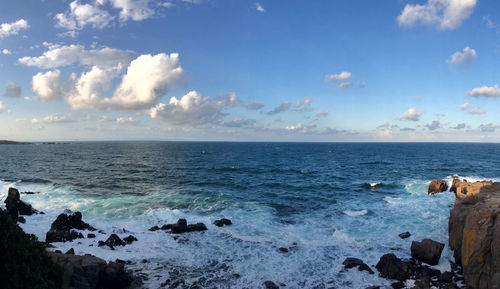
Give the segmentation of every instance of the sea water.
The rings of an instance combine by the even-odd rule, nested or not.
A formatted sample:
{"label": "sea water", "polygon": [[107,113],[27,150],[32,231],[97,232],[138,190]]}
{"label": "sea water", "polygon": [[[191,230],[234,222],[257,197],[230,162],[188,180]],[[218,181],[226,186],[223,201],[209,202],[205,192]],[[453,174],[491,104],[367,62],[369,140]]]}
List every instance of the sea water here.
{"label": "sea water", "polygon": [[[437,269],[449,271],[452,254],[448,246],[447,222],[455,197],[449,192],[430,196],[426,194],[429,181],[440,178],[450,181],[454,175],[473,181],[484,179],[498,180],[500,173],[500,144],[320,143],[238,143],[192,142],[74,142],[66,144],[0,145],[0,191],[3,201],[9,187],[38,193],[20,197],[45,213],[26,217],[26,224],[19,224],[26,232],[35,234],[41,242],[58,214],[71,211],[82,211],[84,221],[102,231],[95,239],[78,239],[72,242],[56,243],[53,249],[64,251],[73,247],[77,255],[89,253],[108,260],[122,259],[133,261],[127,267],[143,277],[146,288],[170,287],[174,281],[183,280],[179,288],[193,284],[209,288],[259,288],[267,280],[293,288],[363,288],[373,285],[389,286],[390,281],[357,269],[343,270],[342,261],[348,257],[358,257],[373,268],[383,254],[393,253],[402,258],[409,258],[411,241],[429,238],[447,244]],[[148,231],[149,227],[176,222],[180,218],[186,218],[189,223],[204,222],[209,230],[174,236],[164,231]],[[124,238],[132,233],[139,241],[123,247],[97,247],[97,241],[106,239],[113,232]],[[231,219],[233,226],[215,227],[213,221],[224,217]],[[407,239],[398,238],[398,234],[407,231],[413,234]],[[280,247],[289,248],[289,253],[279,252]]]}

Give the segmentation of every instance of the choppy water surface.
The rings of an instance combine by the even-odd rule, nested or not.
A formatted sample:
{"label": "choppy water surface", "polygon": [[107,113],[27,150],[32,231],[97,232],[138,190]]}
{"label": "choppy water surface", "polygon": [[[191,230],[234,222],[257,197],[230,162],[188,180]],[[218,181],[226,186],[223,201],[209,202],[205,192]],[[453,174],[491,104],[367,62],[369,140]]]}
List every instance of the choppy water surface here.
{"label": "choppy water surface", "polygon": [[[370,285],[389,285],[387,280],[352,269],[346,272],[342,271],[342,261],[347,257],[359,257],[373,268],[382,254],[392,252],[401,257],[409,257],[411,241],[429,237],[447,244],[447,223],[454,196],[449,192],[433,196],[425,195],[429,181],[438,178],[450,179],[455,174],[468,179],[496,179],[500,174],[500,144],[318,144],[296,143],[199,143],[177,142],[98,142],[55,145],[0,145],[0,190],[4,197],[9,186],[15,186],[21,191],[41,192],[34,195],[22,195],[23,199],[47,214],[27,217],[23,228],[43,241],[53,219],[65,209],[82,212],[86,222],[106,232],[95,238],[55,244],[60,251],[74,248],[77,254],[90,253],[109,260],[118,258],[134,261],[128,268],[148,274],[145,286],[158,289],[167,279],[183,279],[186,285],[195,283],[208,288],[257,288],[266,280],[286,284],[286,288],[364,288]],[[181,216],[190,223],[205,222],[209,231],[189,233],[177,238],[162,231],[151,232],[146,230],[152,226],[175,222]],[[97,242],[114,233],[124,237],[123,228],[133,233],[140,241],[113,251],[106,247],[97,247]],[[234,225],[220,228],[211,224],[220,217],[230,218]],[[438,267],[447,268],[452,254],[446,247]],[[413,236],[402,241],[397,234],[409,230]],[[280,253],[278,247],[291,248],[289,253]]]}

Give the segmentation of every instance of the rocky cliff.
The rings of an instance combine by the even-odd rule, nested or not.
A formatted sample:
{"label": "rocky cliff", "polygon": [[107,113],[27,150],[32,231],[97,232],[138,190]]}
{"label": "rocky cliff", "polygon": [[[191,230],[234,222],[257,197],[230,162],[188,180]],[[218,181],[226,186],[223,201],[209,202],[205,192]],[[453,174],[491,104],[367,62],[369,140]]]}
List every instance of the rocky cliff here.
{"label": "rocky cliff", "polygon": [[455,180],[452,185],[450,190],[456,193],[457,196],[454,207],[450,212],[449,227],[449,245],[453,249],[456,262],[463,267],[463,272],[465,283],[473,289],[488,289],[499,288],[500,284],[500,220],[496,219],[500,212],[500,183],[488,181],[476,182],[471,182]]}

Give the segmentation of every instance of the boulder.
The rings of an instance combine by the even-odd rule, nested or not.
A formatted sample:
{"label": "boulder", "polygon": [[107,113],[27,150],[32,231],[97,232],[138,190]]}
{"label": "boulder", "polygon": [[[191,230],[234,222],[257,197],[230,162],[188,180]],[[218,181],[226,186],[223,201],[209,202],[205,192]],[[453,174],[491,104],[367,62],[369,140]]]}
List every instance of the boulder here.
{"label": "boulder", "polygon": [[187,227],[187,232],[202,231],[208,230],[205,224],[203,223],[197,223],[195,224],[189,224]]}
{"label": "boulder", "polygon": [[432,265],[438,265],[440,257],[445,244],[434,241],[430,239],[424,239],[420,242],[414,240],[411,245],[411,256],[415,259],[426,263]]}
{"label": "boulder", "polygon": [[135,236],[131,235],[130,235],[126,237],[122,240],[126,242],[126,244],[131,244],[135,241],[139,241],[138,240]]}
{"label": "boulder", "polygon": [[500,218],[496,217],[500,215],[500,183],[497,182],[493,183],[487,181],[470,183],[464,181],[457,184],[456,196],[457,196],[454,207],[451,211],[448,225],[449,233],[449,242],[450,248],[454,250],[455,263],[462,265],[464,281],[469,287],[482,289],[496,288],[500,282]]}
{"label": "boulder", "polygon": [[171,229],[172,231],[172,233],[178,234],[187,232],[187,220],[182,218],[178,220],[176,224],[173,224]]}
{"label": "boulder", "polygon": [[[99,241],[98,244],[99,247],[103,246],[107,246],[114,250],[114,247],[117,246],[125,246],[126,244],[126,242],[122,240],[119,236],[115,234],[111,234],[106,241]],[[131,237],[135,238],[132,236],[131,236]]]}
{"label": "boulder", "polygon": [[147,230],[151,231],[156,231],[161,229],[159,227],[155,225],[155,226],[152,227]]}
{"label": "boulder", "polygon": [[274,283],[275,282],[270,281],[266,281],[264,282],[263,283],[264,287],[267,289],[279,289],[279,286]]}
{"label": "boulder", "polygon": [[9,188],[8,192],[8,196],[4,202],[6,204],[6,208],[9,213],[13,218],[15,221],[19,215],[31,215],[36,213],[38,212],[34,209],[33,209],[31,205],[21,200],[20,199],[20,194],[18,190],[14,188]]}
{"label": "boulder", "polygon": [[288,249],[284,247],[280,247],[279,250],[279,251],[284,253],[288,253],[290,251]]}
{"label": "boulder", "polygon": [[102,259],[89,255],[82,256],[78,255],[64,254],[52,252],[47,252],[55,262],[64,268],[63,284],[63,288],[94,289],[100,288],[105,289],[125,288],[131,284],[133,280],[132,276],[124,270],[123,264],[112,262],[107,263]]}
{"label": "boulder", "polygon": [[86,223],[82,221],[82,215],[80,212],[76,212],[70,215],[66,214],[60,214],[52,224],[50,229],[46,235],[46,242],[62,242],[71,241],[77,238],[84,238],[82,234],[75,231],[72,229],[82,230],[86,230],[95,231],[96,229]]}
{"label": "boulder", "polygon": [[172,229],[172,226],[174,225],[170,224],[164,224],[161,228],[161,230],[168,230]]}
{"label": "boulder", "polygon": [[406,262],[404,262],[391,253],[382,256],[379,261],[376,265],[376,268],[379,272],[381,277],[402,281],[407,280],[411,275],[411,266]]}
{"label": "boulder", "polygon": [[219,227],[221,227],[225,225],[227,226],[232,225],[232,221],[228,219],[224,218],[223,218],[219,220],[216,220],[212,223],[215,225]]}
{"label": "boulder", "polygon": [[398,235],[398,236],[403,239],[405,239],[411,236],[412,235],[408,232],[405,232]]}
{"label": "boulder", "polygon": [[345,269],[349,269],[354,267],[358,267],[358,270],[361,271],[366,271],[371,274],[374,274],[373,270],[366,264],[360,259],[351,257],[344,259],[343,264]]}
{"label": "boulder", "polygon": [[431,181],[428,188],[428,194],[435,194],[443,192],[447,190],[448,188],[446,181],[439,179],[437,180]]}

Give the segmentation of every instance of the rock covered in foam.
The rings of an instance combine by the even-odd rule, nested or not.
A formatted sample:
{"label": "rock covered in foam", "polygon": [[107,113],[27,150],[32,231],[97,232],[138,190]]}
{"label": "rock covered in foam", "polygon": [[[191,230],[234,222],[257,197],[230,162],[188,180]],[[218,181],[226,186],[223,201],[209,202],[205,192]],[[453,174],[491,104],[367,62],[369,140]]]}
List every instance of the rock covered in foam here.
{"label": "rock covered in foam", "polygon": [[437,180],[431,181],[428,188],[428,194],[435,194],[443,192],[447,190],[448,188],[447,182],[441,179],[439,179]]}
{"label": "rock covered in foam", "polygon": [[424,239],[420,242],[414,240],[411,245],[411,256],[417,260],[424,262],[431,265],[438,265],[441,254],[445,245],[442,243],[437,242],[430,239]]}
{"label": "rock covered in foam", "polygon": [[82,234],[73,230],[73,229],[82,230],[86,230],[95,231],[96,229],[86,223],[82,221],[82,215],[80,212],[76,212],[70,215],[66,214],[60,214],[52,224],[50,230],[46,234],[46,242],[50,243],[53,242],[62,242],[71,241],[77,238],[84,238]]}

